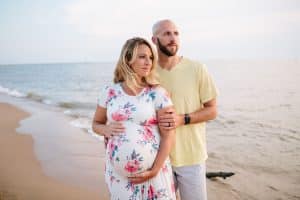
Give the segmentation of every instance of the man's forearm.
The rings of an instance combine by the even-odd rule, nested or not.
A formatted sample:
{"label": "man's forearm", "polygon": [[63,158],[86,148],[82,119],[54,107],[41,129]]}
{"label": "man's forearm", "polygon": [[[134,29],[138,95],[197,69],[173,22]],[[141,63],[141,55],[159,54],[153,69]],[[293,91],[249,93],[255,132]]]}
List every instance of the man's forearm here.
{"label": "man's forearm", "polygon": [[[216,99],[213,99],[203,104],[203,108],[200,108],[194,112],[190,113],[186,113],[189,117],[188,121],[190,125],[191,124],[199,123],[208,121],[216,118],[217,114],[217,108]],[[185,119],[185,117],[183,114],[183,119]]]}
{"label": "man's forearm", "polygon": [[[207,107],[204,107],[192,113],[189,113],[190,119],[190,124],[192,124],[204,122],[215,119],[217,115],[217,111],[216,106],[211,106]],[[184,116],[183,117],[184,119]]]}
{"label": "man's forearm", "polygon": [[[216,118],[217,114],[216,98],[211,100],[203,104],[205,106],[202,108],[200,108],[194,112],[181,114],[177,114],[174,108],[162,109],[158,112],[159,128],[163,130],[171,130],[183,125],[187,125],[186,122],[188,122],[188,124],[192,124],[204,122],[211,120]],[[189,120],[185,120],[185,114],[188,114],[190,118]]]}

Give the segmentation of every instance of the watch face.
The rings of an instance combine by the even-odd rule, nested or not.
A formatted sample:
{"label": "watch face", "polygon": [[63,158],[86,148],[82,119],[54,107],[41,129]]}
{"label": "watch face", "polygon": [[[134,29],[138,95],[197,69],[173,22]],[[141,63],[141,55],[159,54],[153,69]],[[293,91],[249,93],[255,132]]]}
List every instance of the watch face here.
{"label": "watch face", "polygon": [[187,114],[185,114],[184,118],[185,124],[189,124],[190,122],[190,116]]}

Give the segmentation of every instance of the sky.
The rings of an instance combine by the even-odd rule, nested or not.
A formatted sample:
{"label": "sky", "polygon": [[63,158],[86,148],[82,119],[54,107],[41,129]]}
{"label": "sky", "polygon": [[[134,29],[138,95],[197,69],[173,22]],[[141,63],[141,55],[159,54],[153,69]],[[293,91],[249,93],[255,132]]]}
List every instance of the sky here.
{"label": "sky", "polygon": [[300,59],[300,0],[186,0],[182,1],[166,0],[113,0],[107,1],[98,0],[0,0],[0,64],[41,63],[80,62],[108,62],[117,60],[123,44],[128,39],[137,35],[151,40],[151,29],[154,22],[163,19],[172,19],[179,28],[180,36],[180,47],[179,54],[198,60],[217,59]]}

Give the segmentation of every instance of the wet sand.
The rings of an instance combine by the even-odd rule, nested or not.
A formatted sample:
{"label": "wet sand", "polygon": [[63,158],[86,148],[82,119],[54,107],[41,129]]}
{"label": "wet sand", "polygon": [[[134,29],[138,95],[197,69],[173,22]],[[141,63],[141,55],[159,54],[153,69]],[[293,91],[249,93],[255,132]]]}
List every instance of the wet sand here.
{"label": "wet sand", "polygon": [[4,103],[0,103],[0,114],[1,112],[0,125],[1,129],[0,136],[0,200],[39,200],[68,199],[72,200],[87,199],[101,199],[99,192],[73,186],[63,183],[45,175],[39,162],[36,157],[33,149],[34,141],[30,135],[21,135],[15,131],[19,125],[19,121],[29,116],[29,114],[9,104]]}

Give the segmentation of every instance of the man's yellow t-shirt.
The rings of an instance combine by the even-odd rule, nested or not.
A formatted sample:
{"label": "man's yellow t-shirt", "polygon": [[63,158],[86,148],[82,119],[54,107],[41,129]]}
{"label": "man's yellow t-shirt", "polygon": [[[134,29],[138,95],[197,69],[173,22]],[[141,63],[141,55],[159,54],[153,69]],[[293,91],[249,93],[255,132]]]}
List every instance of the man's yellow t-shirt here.
{"label": "man's yellow t-shirt", "polygon": [[[164,69],[159,66],[157,67],[157,71],[161,85],[169,92],[177,113],[180,114],[191,113],[203,107],[203,103],[216,98],[217,94],[217,89],[210,75],[209,75],[205,66],[197,62],[192,61],[183,57],[180,62],[169,71]],[[203,163],[207,159],[206,140],[205,122],[201,123],[187,125],[181,126],[176,129],[176,142],[170,154],[172,165],[176,167],[185,166]]]}

